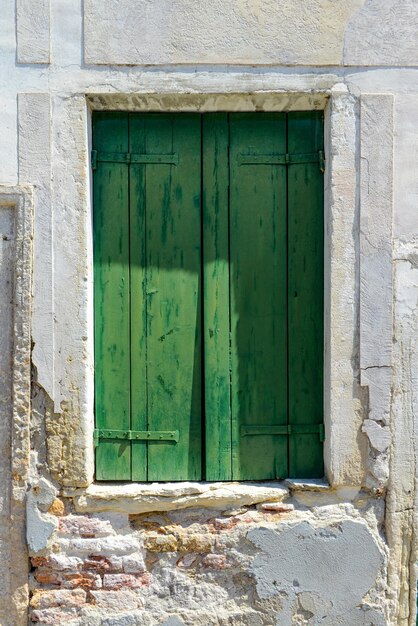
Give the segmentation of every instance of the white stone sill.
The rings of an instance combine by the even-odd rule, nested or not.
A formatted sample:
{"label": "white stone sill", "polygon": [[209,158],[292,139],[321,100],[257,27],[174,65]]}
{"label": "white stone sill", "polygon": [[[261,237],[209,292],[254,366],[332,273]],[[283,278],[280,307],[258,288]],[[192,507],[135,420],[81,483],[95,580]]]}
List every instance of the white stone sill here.
{"label": "white stone sill", "polygon": [[93,513],[111,511],[132,514],[138,514],[153,511],[166,511],[202,507],[220,509],[226,509],[266,502],[276,502],[283,501],[294,491],[320,491],[329,490],[330,486],[324,481],[320,480],[289,480],[282,481],[254,482],[221,482],[217,483],[203,482],[157,483],[134,483],[130,484],[122,483],[95,483],[83,489],[77,488],[63,488],[62,496],[72,498],[77,513]]}

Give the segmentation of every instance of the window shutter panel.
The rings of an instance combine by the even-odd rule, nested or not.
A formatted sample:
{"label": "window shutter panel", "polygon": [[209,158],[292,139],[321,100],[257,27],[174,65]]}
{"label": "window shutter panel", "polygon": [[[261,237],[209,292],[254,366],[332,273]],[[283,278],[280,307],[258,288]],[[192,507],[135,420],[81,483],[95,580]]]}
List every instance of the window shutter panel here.
{"label": "window shutter panel", "polygon": [[228,209],[229,167],[228,153],[229,147],[229,132],[228,113],[216,113],[203,115],[203,214],[204,218],[203,231],[204,257],[204,334],[205,400],[206,480],[232,480],[230,364],[229,249],[229,213]]}
{"label": "window shutter panel", "polygon": [[[96,424],[97,429],[117,430],[130,429],[130,334],[129,255],[129,220],[128,167],[122,163],[98,162],[94,171],[94,293],[95,353],[95,402]],[[129,480],[131,476],[131,447],[129,441],[100,438],[96,450],[96,479],[101,480]],[[94,115],[93,146],[96,151],[123,152],[128,151],[128,115],[123,113],[98,113]]]}
{"label": "window shutter panel", "polygon": [[[324,297],[323,262],[323,176],[318,162],[288,165],[288,289],[289,365],[289,422],[291,426],[303,424],[317,427],[323,423],[323,301]],[[290,434],[289,439],[289,476],[294,477],[323,477],[323,454],[320,433],[308,434]],[[288,153],[316,153],[323,148],[323,112],[296,112],[288,114]]]}
{"label": "window shutter panel", "polygon": [[[179,433],[178,442],[153,440],[148,443],[148,481],[193,480],[202,478],[201,438],[202,432],[202,369],[201,338],[202,296],[201,237],[201,117],[197,114],[144,114],[146,154],[173,154],[178,164],[146,163],[142,192],[130,210],[145,210],[145,226],[142,232],[145,260],[142,271],[145,295],[145,323],[143,319],[144,309],[137,308],[131,322],[146,325],[146,344],[145,348],[147,403],[147,430],[160,432],[175,430]],[[133,373],[133,385],[140,374]],[[138,362],[137,370],[144,366]]]}
{"label": "window shutter panel", "polygon": [[264,113],[230,114],[230,264],[232,401],[233,479],[250,480],[281,478],[287,476],[287,436],[274,434],[275,427],[287,424],[287,364],[286,301],[286,168],[271,162],[271,155],[281,155],[286,152],[286,114]]}

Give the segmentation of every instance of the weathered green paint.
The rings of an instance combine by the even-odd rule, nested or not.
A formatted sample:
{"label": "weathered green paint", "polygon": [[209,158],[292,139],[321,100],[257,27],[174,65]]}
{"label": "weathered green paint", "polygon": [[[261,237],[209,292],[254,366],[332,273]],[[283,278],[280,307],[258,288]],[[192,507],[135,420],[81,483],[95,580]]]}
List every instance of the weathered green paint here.
{"label": "weathered green paint", "polygon": [[[110,163],[99,163],[94,173],[94,271],[95,327],[95,401],[96,423],[98,428],[121,429],[130,427],[130,383],[129,379],[130,363],[130,299],[129,286],[130,276],[129,253],[129,222],[128,169],[126,165]],[[96,450],[96,477],[100,480],[129,480],[131,476],[131,447],[128,442],[102,441]],[[126,114],[116,113],[96,113],[94,121],[94,145],[97,150],[128,151],[128,118]]]}
{"label": "weathered green paint", "polygon": [[146,274],[147,356],[148,429],[155,430],[179,429],[178,444],[155,442],[148,444],[148,480],[193,480],[202,478],[201,441],[202,408],[201,327],[201,182],[201,139],[199,115],[179,114],[175,115],[150,115],[146,117],[146,148],[149,153],[179,153],[179,165],[146,165]]}
{"label": "weathered green paint", "polygon": [[[320,424],[323,420],[323,296],[324,291],[323,274],[323,178],[315,163],[288,165],[288,336],[289,424]],[[297,434],[289,436],[289,477],[321,477],[323,473],[323,447],[317,436],[310,434]],[[323,149],[323,120],[321,112],[296,112],[288,114],[288,152],[295,153],[317,152]]]}
{"label": "weathered green paint", "polygon": [[[145,234],[146,230],[146,166],[142,164],[132,164],[129,169],[130,225],[130,264],[131,322],[130,326],[131,340],[130,372],[126,375],[130,377],[131,395],[131,426],[133,430],[145,430],[149,428],[148,423],[147,361],[147,313],[146,308],[147,292],[146,256],[147,242]],[[146,116],[129,115],[129,152],[146,152]],[[139,481],[144,481],[148,480],[147,463],[148,445],[141,441],[133,441],[131,445],[132,451],[132,480]]]}
{"label": "weathered green paint", "polygon": [[[230,114],[230,275],[232,392],[233,456],[233,480],[280,478],[287,476],[287,437],[268,434],[254,437],[241,437],[239,428],[245,425],[278,425],[287,423],[286,242],[286,168],[267,162],[270,156],[286,153],[286,115],[265,113]],[[250,161],[261,160],[242,165],[239,158],[242,154],[251,155]]]}
{"label": "weathered green paint", "polygon": [[[322,114],[312,112],[283,114],[263,113],[233,114],[152,114],[102,113],[94,115],[94,188],[96,415],[98,438],[96,473],[98,480],[238,480],[322,476],[322,432],[323,260],[323,179],[319,166],[322,156]],[[178,432],[178,442],[165,434]]]}
{"label": "weathered green paint", "polygon": [[225,112],[203,116],[203,217],[204,273],[204,352],[205,394],[206,480],[219,480],[230,479],[232,475],[231,403],[230,374],[230,339],[229,264],[229,224],[228,199],[229,179],[228,154],[229,144],[228,116]]}

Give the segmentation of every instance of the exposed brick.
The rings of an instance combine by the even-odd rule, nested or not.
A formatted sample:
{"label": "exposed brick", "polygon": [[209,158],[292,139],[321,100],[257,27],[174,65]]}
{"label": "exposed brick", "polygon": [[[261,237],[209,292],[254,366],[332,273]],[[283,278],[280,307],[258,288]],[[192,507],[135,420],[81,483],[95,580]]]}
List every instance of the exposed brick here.
{"label": "exposed brick", "polygon": [[76,571],[80,569],[83,562],[81,558],[77,557],[70,557],[62,553],[50,555],[49,562],[49,566],[56,570],[61,571]]}
{"label": "exposed brick", "polygon": [[123,571],[126,573],[130,573],[135,574],[140,573],[144,573],[146,569],[143,557],[140,553],[133,554],[123,557]]}
{"label": "exposed brick", "polygon": [[197,553],[208,553],[212,551],[212,539],[209,535],[199,534],[185,534],[178,537],[178,551],[181,553],[188,553],[192,552]]}
{"label": "exposed brick", "polygon": [[196,564],[197,558],[198,560],[199,555],[197,554],[190,553],[183,556],[176,562],[177,566],[181,568],[188,568]]}
{"label": "exposed brick", "polygon": [[231,565],[227,563],[227,559],[225,555],[213,554],[207,554],[202,561],[203,566],[208,567],[215,569],[222,570],[231,567]]}
{"label": "exposed brick", "polygon": [[114,572],[114,573],[122,571],[122,564],[121,559],[119,567],[115,567],[111,560],[101,555],[91,555],[87,558],[86,558],[83,564],[83,570],[88,570],[96,572],[103,575],[105,573],[110,572]]}
{"label": "exposed brick", "polygon": [[90,592],[94,604],[98,607],[107,609],[113,611],[123,611],[134,610],[142,606],[142,603],[139,597],[132,591],[128,589],[129,590],[109,591],[94,591]]}
{"label": "exposed brick", "polygon": [[177,551],[177,538],[173,535],[163,535],[151,534],[147,536],[144,542],[146,549],[152,552],[173,552]]}
{"label": "exposed brick", "polygon": [[62,586],[68,588],[76,588],[80,587],[86,589],[100,589],[102,586],[102,579],[98,574],[86,572],[81,572],[79,573],[64,573],[62,576]]}
{"label": "exposed brick", "polygon": [[65,513],[65,506],[63,501],[57,498],[52,502],[52,503],[48,510],[48,513],[52,515],[59,516],[63,516]]}
{"label": "exposed brick", "polygon": [[290,512],[294,510],[294,505],[290,503],[276,502],[266,502],[257,506],[258,509],[264,512],[279,513],[285,513]]}
{"label": "exposed brick", "polygon": [[49,564],[49,559],[46,557],[32,557],[31,559],[31,563],[33,567],[47,567]]}
{"label": "exposed brick", "polygon": [[115,557],[130,554],[139,550],[142,547],[137,538],[133,536],[118,535],[116,536],[110,536],[103,538],[81,538],[77,537],[70,540],[68,550],[74,551],[78,554],[84,554],[86,557],[91,554],[98,555],[103,555],[110,559],[110,555]]}
{"label": "exposed brick", "polygon": [[61,585],[61,578],[59,573],[55,571],[48,568],[38,568],[35,573],[35,578],[38,583],[48,585]]}
{"label": "exposed brick", "polygon": [[97,537],[102,537],[115,534],[115,532],[112,526],[108,520],[101,520],[97,518],[92,518],[85,516],[70,515],[59,520],[59,532],[64,535],[68,535],[92,538]]}
{"label": "exposed brick", "polygon": [[239,520],[237,517],[229,517],[227,518],[217,518],[213,520],[213,525],[216,530],[224,531],[229,530],[233,528],[238,524]]}
{"label": "exposed brick", "polygon": [[142,587],[148,585],[150,581],[150,576],[149,572],[141,575],[127,574],[105,574],[103,578],[103,587],[106,589],[112,589],[117,590],[125,587],[134,589]]}
{"label": "exposed brick", "polygon": [[81,606],[86,602],[86,593],[83,589],[67,590],[60,589],[58,590],[35,590],[30,603],[34,609],[42,609],[60,606],[68,607]]}
{"label": "exposed brick", "polygon": [[75,619],[78,615],[78,609],[74,607],[70,607],[66,608],[62,607],[55,607],[39,610],[33,610],[31,617],[32,621],[36,623],[40,623],[45,626],[58,626]]}

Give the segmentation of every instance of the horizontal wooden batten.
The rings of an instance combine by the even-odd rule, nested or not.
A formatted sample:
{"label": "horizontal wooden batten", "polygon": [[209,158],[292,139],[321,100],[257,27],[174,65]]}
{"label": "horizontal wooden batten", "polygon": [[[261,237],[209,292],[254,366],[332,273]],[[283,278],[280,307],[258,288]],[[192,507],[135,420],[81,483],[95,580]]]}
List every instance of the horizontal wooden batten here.
{"label": "horizontal wooden batten", "polygon": [[275,155],[273,154],[268,155],[258,154],[238,154],[237,159],[238,165],[286,165],[312,163],[319,163],[321,170],[323,170],[325,159],[323,151],[318,151],[317,153],[293,154],[288,153]]}
{"label": "horizontal wooden batten", "polygon": [[316,434],[318,433],[320,441],[324,441],[325,438],[324,425],[322,424],[315,425],[311,424],[286,424],[282,425],[267,425],[263,426],[255,425],[245,425],[240,428],[240,433],[241,437],[249,436],[268,435],[291,435]]}
{"label": "horizontal wooden batten", "polygon": [[92,166],[94,170],[98,162],[105,163],[143,164],[159,164],[178,165],[179,161],[179,155],[175,153],[173,154],[148,154],[125,152],[118,153],[108,152],[100,152],[93,150],[91,156]]}

